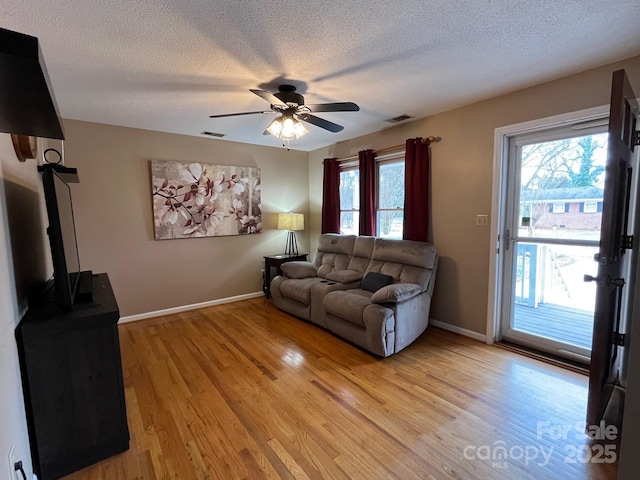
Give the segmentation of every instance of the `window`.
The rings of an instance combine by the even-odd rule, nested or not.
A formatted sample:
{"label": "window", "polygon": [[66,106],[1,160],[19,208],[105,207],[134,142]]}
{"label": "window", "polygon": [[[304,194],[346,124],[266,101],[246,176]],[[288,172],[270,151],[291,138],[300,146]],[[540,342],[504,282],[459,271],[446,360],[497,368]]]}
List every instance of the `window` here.
{"label": "window", "polygon": [[340,233],[346,235],[359,235],[359,172],[357,166],[350,166],[341,170],[340,175],[340,184],[339,188],[340,198]]}
{"label": "window", "polygon": [[565,213],[565,203],[561,202],[555,202],[557,203],[553,203],[552,210],[553,213]]}
{"label": "window", "polygon": [[376,235],[380,237],[396,239],[402,239],[403,235],[404,199],[405,190],[404,185],[405,166],[403,155],[399,159],[396,155],[396,158],[380,161],[377,165],[377,195],[376,218]]}
{"label": "window", "polygon": [[598,211],[598,202],[596,201],[586,201],[588,202],[584,202],[583,212],[586,213],[597,213]]}

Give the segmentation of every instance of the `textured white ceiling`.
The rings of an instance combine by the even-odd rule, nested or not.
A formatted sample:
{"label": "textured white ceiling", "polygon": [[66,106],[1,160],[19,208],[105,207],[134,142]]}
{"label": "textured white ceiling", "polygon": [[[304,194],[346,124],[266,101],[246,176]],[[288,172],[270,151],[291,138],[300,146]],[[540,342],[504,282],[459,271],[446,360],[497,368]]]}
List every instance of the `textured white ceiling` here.
{"label": "textured white ceiling", "polygon": [[0,0],[0,26],[38,37],[62,117],[68,118],[198,136],[205,130],[226,134],[226,140],[278,146],[276,137],[261,135],[272,116],[262,115],[209,119],[208,115],[268,109],[268,103],[249,92],[250,87],[275,91],[280,83],[294,83],[309,103],[352,101],[361,106],[359,112],[317,114],[346,128],[336,135],[309,124],[309,134],[291,144],[292,148],[307,151],[392,126],[383,120],[406,113],[419,118],[628,57],[640,54],[640,0],[631,0],[357,0]]}

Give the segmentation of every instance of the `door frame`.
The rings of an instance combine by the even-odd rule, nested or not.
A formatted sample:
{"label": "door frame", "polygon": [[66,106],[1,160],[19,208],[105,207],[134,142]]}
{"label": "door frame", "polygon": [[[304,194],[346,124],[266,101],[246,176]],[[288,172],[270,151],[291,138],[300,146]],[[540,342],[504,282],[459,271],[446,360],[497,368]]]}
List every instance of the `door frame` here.
{"label": "door frame", "polygon": [[[510,231],[508,249],[502,252],[503,268],[502,300],[499,330],[495,336],[500,339],[588,365],[590,363],[591,349],[563,341],[559,338],[540,336],[515,327],[513,322],[517,321],[515,291],[515,272],[517,252],[527,244],[546,247],[551,249],[572,246],[579,248],[592,248],[596,254],[599,243],[596,239],[587,240],[571,236],[564,238],[548,237],[542,230],[535,236],[523,235],[520,229],[522,192],[521,183],[523,173],[522,154],[525,147],[538,144],[547,144],[570,139],[574,140],[592,135],[606,136],[608,131],[608,115],[598,120],[579,121],[554,126],[532,132],[514,134],[506,137],[509,147],[509,157],[506,161],[509,177],[505,192],[506,203],[505,208],[505,225],[501,232]],[[595,261],[588,266],[580,273],[597,275],[598,265]],[[582,280],[573,278],[572,284]],[[595,291],[593,299],[595,304]]]}
{"label": "door frame", "polygon": [[514,136],[564,126],[575,123],[604,121],[609,116],[609,104],[506,126],[494,129],[494,148],[491,213],[489,278],[487,308],[487,315],[486,344],[492,344],[500,339],[501,332],[499,326],[503,305],[502,287],[505,256],[502,251],[502,246],[500,234],[506,229],[506,210],[504,204],[507,195],[508,177],[509,139]]}

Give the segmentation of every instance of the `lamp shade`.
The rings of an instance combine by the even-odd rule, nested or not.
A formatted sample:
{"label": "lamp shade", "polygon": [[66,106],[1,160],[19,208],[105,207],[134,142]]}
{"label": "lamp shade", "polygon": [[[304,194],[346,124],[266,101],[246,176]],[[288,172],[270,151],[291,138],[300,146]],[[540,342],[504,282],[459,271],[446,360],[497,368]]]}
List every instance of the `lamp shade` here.
{"label": "lamp shade", "polygon": [[278,217],[277,230],[284,230],[295,231],[304,230],[304,214],[300,213],[280,213]]}

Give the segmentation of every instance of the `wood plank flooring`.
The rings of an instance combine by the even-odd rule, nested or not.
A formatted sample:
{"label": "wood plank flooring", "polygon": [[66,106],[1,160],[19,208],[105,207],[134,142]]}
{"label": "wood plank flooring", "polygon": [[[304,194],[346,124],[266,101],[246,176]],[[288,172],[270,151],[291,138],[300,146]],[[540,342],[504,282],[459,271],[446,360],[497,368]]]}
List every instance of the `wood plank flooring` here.
{"label": "wood plank flooring", "polygon": [[[410,347],[387,359],[378,359],[315,326],[278,311],[269,300],[259,298],[119,326],[131,441],[129,450],[64,478],[68,480],[131,480],[296,479],[615,479],[617,466],[598,462],[605,459],[581,431],[586,407],[587,377],[432,327]],[[594,452],[594,461],[586,461],[588,452]]]}

